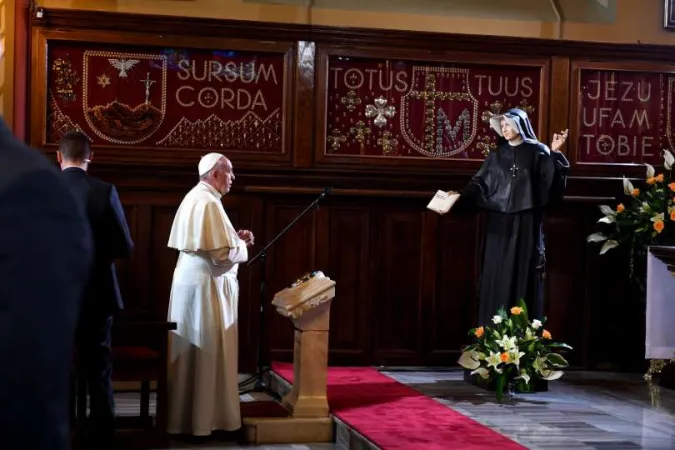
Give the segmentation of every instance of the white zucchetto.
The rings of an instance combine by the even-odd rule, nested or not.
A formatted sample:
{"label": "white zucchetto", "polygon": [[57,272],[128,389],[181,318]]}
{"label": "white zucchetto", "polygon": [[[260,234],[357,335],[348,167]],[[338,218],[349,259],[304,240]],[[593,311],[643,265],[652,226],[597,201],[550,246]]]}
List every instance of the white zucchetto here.
{"label": "white zucchetto", "polygon": [[198,165],[198,171],[200,177],[210,171],[224,155],[217,153],[210,153],[202,157]]}

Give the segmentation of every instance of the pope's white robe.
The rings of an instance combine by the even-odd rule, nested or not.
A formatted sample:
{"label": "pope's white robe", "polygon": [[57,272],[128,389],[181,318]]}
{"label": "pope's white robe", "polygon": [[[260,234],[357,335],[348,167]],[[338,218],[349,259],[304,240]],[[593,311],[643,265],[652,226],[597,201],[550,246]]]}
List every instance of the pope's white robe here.
{"label": "pope's white robe", "polygon": [[169,239],[168,246],[180,251],[172,282],[168,320],[177,323],[177,330],[170,334],[168,382],[168,400],[167,433],[174,434],[210,435],[213,430],[233,431],[241,427],[238,382],[238,331],[237,327],[238,291],[237,275],[238,265],[249,258],[245,242],[239,238],[222,205],[219,193],[206,183],[200,182],[184,198],[174,219]]}

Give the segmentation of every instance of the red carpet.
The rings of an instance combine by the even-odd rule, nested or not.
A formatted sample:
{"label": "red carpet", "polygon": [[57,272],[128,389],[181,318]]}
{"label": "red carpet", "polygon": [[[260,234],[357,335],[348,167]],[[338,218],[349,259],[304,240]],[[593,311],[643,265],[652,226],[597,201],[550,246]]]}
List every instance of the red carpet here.
{"label": "red carpet", "polygon": [[[441,449],[445,450],[454,449],[471,450],[496,448],[502,450],[523,449],[525,448],[506,437],[394,380],[369,367],[330,367],[328,375],[328,400],[332,413],[382,449],[429,450]],[[293,379],[293,366],[288,363],[273,363],[272,370],[290,383]]]}

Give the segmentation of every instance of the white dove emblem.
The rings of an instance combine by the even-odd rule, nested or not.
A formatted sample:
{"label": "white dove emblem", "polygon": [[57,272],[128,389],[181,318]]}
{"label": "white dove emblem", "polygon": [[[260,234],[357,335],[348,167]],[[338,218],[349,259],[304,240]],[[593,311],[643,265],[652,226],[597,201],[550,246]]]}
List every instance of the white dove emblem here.
{"label": "white dove emblem", "polygon": [[109,57],[109,63],[116,69],[120,71],[118,75],[121,79],[127,77],[127,71],[140,62],[139,60],[115,59]]}

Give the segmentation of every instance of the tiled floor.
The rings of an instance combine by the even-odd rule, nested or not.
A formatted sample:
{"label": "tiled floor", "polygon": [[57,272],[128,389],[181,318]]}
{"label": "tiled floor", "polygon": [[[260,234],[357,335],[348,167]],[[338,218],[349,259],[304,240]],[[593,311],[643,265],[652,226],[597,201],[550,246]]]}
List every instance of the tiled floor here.
{"label": "tiled floor", "polygon": [[448,372],[384,372],[401,382],[408,385],[489,427],[515,440],[530,449],[583,449],[616,450],[640,449],[659,450],[675,449],[675,391],[650,387],[639,375],[621,375],[597,372],[568,372],[561,380],[550,383],[548,392],[532,394],[517,394],[512,400],[496,405],[494,394],[463,381],[461,371]]}
{"label": "tiled floor", "polygon": [[[530,449],[554,450],[571,449],[624,450],[642,449],[651,450],[675,450],[675,391],[650,386],[638,375],[623,375],[599,372],[568,372],[563,379],[551,383],[548,392],[532,394],[518,394],[502,404],[496,404],[494,394],[464,382],[460,371],[407,370],[383,372],[433,398],[438,401],[515,440]],[[175,443],[171,448],[210,450],[243,448],[312,450],[342,448],[337,444],[289,445],[240,447],[222,442],[210,442],[199,446]],[[121,393],[116,395],[119,415],[138,414],[138,395]],[[260,399],[258,395],[246,394],[241,401]]]}

